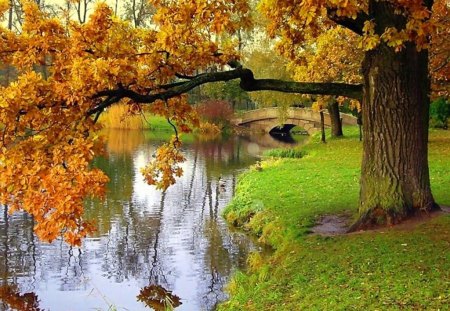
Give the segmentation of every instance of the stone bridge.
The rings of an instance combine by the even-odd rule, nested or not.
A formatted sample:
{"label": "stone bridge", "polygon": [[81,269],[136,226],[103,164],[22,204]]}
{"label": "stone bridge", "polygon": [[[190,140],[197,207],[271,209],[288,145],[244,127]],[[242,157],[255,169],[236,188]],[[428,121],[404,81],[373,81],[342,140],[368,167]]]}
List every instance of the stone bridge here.
{"label": "stone bridge", "polygon": [[[263,131],[269,133],[273,131],[286,132],[286,133],[296,126],[298,126],[304,129],[310,134],[316,131],[320,130],[321,122],[320,113],[309,108],[288,108],[286,115],[282,122],[280,116],[281,112],[279,108],[274,107],[272,108],[264,108],[245,112],[240,116],[233,119],[232,122],[234,125],[243,126],[256,131]],[[348,114],[340,113],[343,125],[357,125],[357,118]],[[328,113],[324,112],[325,122],[325,127],[330,127],[331,125],[330,117]]]}

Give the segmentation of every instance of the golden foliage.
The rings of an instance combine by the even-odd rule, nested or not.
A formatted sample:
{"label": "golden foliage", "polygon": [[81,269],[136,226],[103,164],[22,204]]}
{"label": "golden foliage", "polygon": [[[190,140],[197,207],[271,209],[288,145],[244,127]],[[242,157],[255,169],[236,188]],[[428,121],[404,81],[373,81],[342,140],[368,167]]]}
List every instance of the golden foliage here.
{"label": "golden foliage", "polygon": [[[98,3],[86,24],[54,18],[39,9],[34,1],[23,0],[24,20],[20,34],[0,26],[0,62],[15,69],[18,75],[17,81],[1,88],[0,109],[0,124],[4,125],[0,133],[0,203],[9,205],[11,212],[22,209],[32,215],[36,221],[35,231],[39,238],[49,242],[60,236],[71,245],[80,245],[81,239],[94,230],[93,224],[83,217],[83,200],[90,196],[102,197],[108,178],[102,171],[92,168],[90,163],[95,156],[103,153],[104,143],[97,133],[101,128],[87,113],[103,99],[96,96],[99,92],[123,86],[137,92],[146,93],[151,89],[158,93],[160,85],[172,82],[176,73],[192,74],[197,70],[204,70],[212,64],[226,65],[227,61],[238,58],[232,45],[223,45],[212,37],[227,32],[233,32],[244,24],[249,26],[247,1],[222,2],[200,1],[152,1],[157,11],[152,22],[154,26],[150,29],[138,29],[115,17],[112,10],[104,3]],[[178,165],[184,159],[179,150],[179,141],[175,140],[159,148],[156,158],[144,171],[147,181],[164,189],[175,181],[173,175],[181,175],[182,171]],[[150,112],[171,119],[182,132],[189,132],[191,126],[198,126],[198,117],[183,95],[166,101],[157,101],[149,108]],[[108,118],[116,118],[111,124],[122,118],[124,109],[127,115],[138,115],[143,109],[142,105],[129,101],[121,104],[114,113],[110,112]],[[127,117],[128,127],[138,127],[136,119]],[[45,75],[35,72],[36,64],[47,69]],[[8,5],[3,0],[0,4],[1,13],[7,11]]]}
{"label": "golden foliage", "polygon": [[212,123],[205,121],[206,122],[201,122],[199,127],[198,130],[201,134],[205,134],[208,136],[218,136],[216,135],[220,134],[221,130],[218,126]]}
{"label": "golden foliage", "polygon": [[[231,61],[239,58],[237,31],[251,27],[250,8],[247,0],[222,1],[196,0],[149,0],[156,9],[149,28],[137,28],[115,17],[111,8],[102,2],[97,4],[88,21],[83,24],[53,17],[43,11],[32,0],[21,0],[24,18],[20,34],[0,26],[0,63],[14,69],[18,76],[17,80],[1,88],[0,111],[0,203],[9,205],[11,211],[24,210],[33,216],[36,221],[35,231],[42,240],[51,241],[61,235],[70,244],[79,245],[83,237],[93,230],[93,225],[83,217],[83,201],[88,196],[103,196],[107,175],[89,165],[92,159],[104,151],[104,143],[98,134],[100,127],[88,113],[105,99],[99,93],[123,88],[141,94],[155,94],[163,92],[166,84],[175,82],[178,75],[193,75],[214,68],[223,68]],[[335,28],[336,24],[328,19],[328,10],[334,10],[337,16],[355,18],[359,12],[368,12],[368,1],[346,0],[326,0],[284,1],[262,0],[258,8],[269,18],[268,31],[271,36],[278,36],[277,45],[282,55],[301,61],[309,56],[302,54],[309,42],[317,65],[328,69],[327,74],[343,81],[357,81],[358,75],[347,69],[347,61],[357,59],[353,42],[347,55],[341,59],[329,58],[329,64],[336,62],[339,69],[333,69],[319,60],[324,57],[331,57],[334,53],[323,54],[319,51],[323,45],[323,51],[337,49],[354,40],[350,35],[331,32],[320,39],[321,34]],[[386,0],[405,21],[405,28],[379,27],[380,21],[375,19],[365,24],[363,37],[363,49],[373,48],[379,44],[386,44],[398,50],[410,41],[420,49],[427,48],[429,36],[438,32],[446,34],[448,5],[435,6],[435,11],[439,10],[441,19],[434,18],[421,0]],[[163,145],[143,172],[147,181],[162,189],[171,185],[182,172],[180,164],[184,159],[180,151],[180,141],[175,137],[170,143]],[[148,108],[148,112],[170,119],[183,132],[191,132],[191,127],[199,125],[198,117],[184,95],[165,100],[158,100]],[[433,63],[443,82],[448,80],[448,67],[444,61],[445,57],[437,56]],[[130,101],[121,103],[129,115],[137,115],[143,111],[143,104]],[[447,45],[434,37],[435,51],[446,50]],[[8,1],[0,1],[0,14],[8,11]],[[327,35],[338,38],[334,45],[327,44]],[[317,72],[306,69],[306,74],[312,78]],[[36,67],[44,68],[42,74],[37,72]],[[122,119],[120,111],[113,118]]]}
{"label": "golden foliage", "polygon": [[177,136],[173,136],[170,142],[164,144],[157,149],[154,157],[146,167],[141,170],[147,183],[155,185],[157,189],[165,190],[176,182],[176,177],[181,177],[183,173],[183,170],[180,165],[185,159],[180,150],[181,143]]}
{"label": "golden foliage", "polygon": [[[296,49],[299,44],[316,37],[324,30],[335,27],[335,23],[328,18],[329,11],[334,11],[336,16],[343,18],[356,19],[359,13],[368,13],[369,1],[349,0],[320,0],[314,1],[310,0],[298,2],[293,0],[287,1],[261,0],[259,9],[265,14],[270,22],[268,29],[269,34],[273,36],[278,35],[282,38],[278,45],[283,54],[293,59],[297,53]],[[363,33],[361,47],[368,51],[383,42],[399,50],[408,42],[414,42],[418,49],[429,48],[428,36],[436,31],[441,25],[430,18],[431,12],[426,6],[425,2],[421,0],[388,0],[387,2],[392,7],[396,14],[404,16],[407,22],[402,29],[396,29],[392,26],[375,30],[375,25],[384,21],[372,20],[366,22]]]}

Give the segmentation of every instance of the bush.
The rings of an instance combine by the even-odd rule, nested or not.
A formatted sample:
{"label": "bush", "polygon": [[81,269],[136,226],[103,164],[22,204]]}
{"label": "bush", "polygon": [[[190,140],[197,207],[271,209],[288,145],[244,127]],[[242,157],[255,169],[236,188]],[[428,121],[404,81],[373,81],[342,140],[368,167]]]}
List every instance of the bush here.
{"label": "bush", "polygon": [[200,103],[197,107],[197,112],[201,120],[217,125],[221,129],[229,125],[230,121],[233,116],[233,111],[229,102],[222,100],[208,100]]}
{"label": "bush", "polygon": [[443,98],[439,98],[431,103],[430,110],[430,125],[431,127],[448,129],[448,119],[450,116],[450,103]]}

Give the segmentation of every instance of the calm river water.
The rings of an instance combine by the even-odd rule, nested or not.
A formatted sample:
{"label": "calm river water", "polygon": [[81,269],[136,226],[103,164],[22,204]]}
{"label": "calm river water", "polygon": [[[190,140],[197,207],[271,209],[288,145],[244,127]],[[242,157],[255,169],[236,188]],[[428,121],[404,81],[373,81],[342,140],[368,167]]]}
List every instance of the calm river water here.
{"label": "calm river water", "polygon": [[205,141],[189,138],[184,146],[187,161],[183,164],[184,174],[176,184],[163,193],[145,184],[139,171],[165,137],[159,137],[155,134],[136,131],[108,131],[108,157],[96,160],[96,165],[107,172],[111,180],[108,186],[107,198],[104,202],[90,201],[86,203],[86,212],[90,219],[95,219],[98,225],[97,234],[84,241],[82,248],[72,248],[59,241],[49,244],[39,242],[33,234],[33,220],[26,214],[8,215],[3,207],[0,219],[0,310],[16,310],[28,304],[35,306],[25,310],[134,310],[151,310],[140,298],[151,289],[164,288],[180,298],[182,304],[175,310],[213,310],[216,304],[226,298],[223,289],[235,269],[244,268],[247,254],[259,248],[244,234],[230,231],[220,214],[233,195],[238,174],[254,162],[263,149],[280,144],[268,135],[259,138],[257,143],[245,138],[233,137],[225,140]]}

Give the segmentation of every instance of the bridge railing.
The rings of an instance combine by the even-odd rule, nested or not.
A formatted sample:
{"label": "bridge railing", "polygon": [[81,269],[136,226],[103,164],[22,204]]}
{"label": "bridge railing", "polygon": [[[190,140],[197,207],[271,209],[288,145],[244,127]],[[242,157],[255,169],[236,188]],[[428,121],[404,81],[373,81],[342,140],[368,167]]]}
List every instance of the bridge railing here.
{"label": "bridge railing", "polygon": [[[245,112],[240,116],[233,119],[232,122],[237,125],[240,125],[252,122],[263,120],[272,119],[276,119],[281,117],[281,109],[277,107],[269,107],[267,108],[262,108]],[[304,120],[312,122],[321,122],[320,113],[310,108],[294,108],[292,107],[287,109],[286,114],[282,117],[288,119],[297,119]],[[356,125],[357,121],[356,117],[348,114],[341,113],[341,117],[344,124],[349,125]],[[329,126],[331,121],[329,114],[325,112],[325,124]]]}

